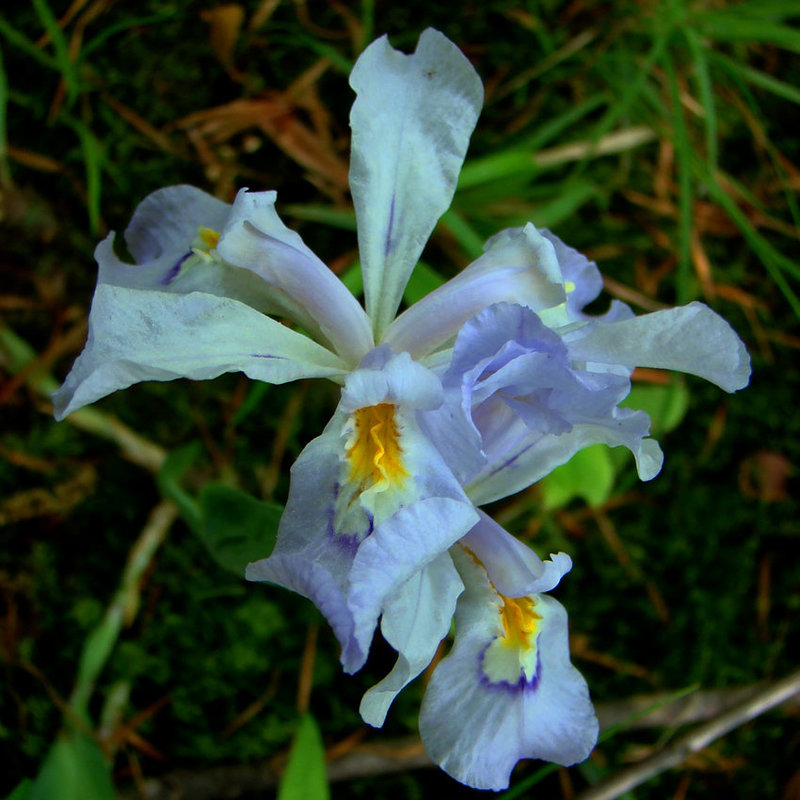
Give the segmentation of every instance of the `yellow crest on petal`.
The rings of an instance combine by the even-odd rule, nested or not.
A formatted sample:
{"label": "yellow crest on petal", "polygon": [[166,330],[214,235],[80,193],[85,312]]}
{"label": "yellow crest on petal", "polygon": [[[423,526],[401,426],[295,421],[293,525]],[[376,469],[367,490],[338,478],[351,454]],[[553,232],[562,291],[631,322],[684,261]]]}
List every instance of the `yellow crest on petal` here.
{"label": "yellow crest on petal", "polygon": [[528,648],[532,647],[531,637],[537,633],[537,622],[543,618],[534,610],[535,600],[531,597],[510,598],[500,594],[503,603],[503,607],[500,612],[505,635],[500,641],[509,646]]}
{"label": "yellow crest on petal", "polygon": [[498,593],[502,606],[498,602],[498,610],[504,633],[493,640],[483,653],[482,666],[484,674],[490,683],[504,683],[512,686],[530,682],[535,679],[537,668],[537,637],[542,616],[535,610],[537,596],[510,598]]}
{"label": "yellow crest on petal", "polygon": [[403,463],[403,452],[400,442],[400,435],[395,416],[396,405],[389,403],[382,403],[358,409],[354,413],[354,429],[352,438],[346,453],[350,468],[349,481],[360,485],[363,490],[375,487],[379,490],[402,484],[409,474]]}

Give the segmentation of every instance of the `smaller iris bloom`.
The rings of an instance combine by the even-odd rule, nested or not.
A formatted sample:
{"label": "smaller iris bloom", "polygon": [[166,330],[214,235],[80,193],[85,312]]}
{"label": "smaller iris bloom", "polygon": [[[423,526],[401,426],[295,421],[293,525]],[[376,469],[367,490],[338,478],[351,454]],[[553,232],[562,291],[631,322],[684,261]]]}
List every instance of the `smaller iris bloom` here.
{"label": "smaller iris bloom", "polygon": [[537,756],[569,765],[588,756],[598,728],[583,680],[568,661],[566,613],[548,594],[572,564],[563,553],[543,562],[475,507],[526,487],[581,448],[598,440],[631,448],[643,477],[653,477],[661,462],[644,414],[619,409],[634,364],[681,369],[713,378],[727,372],[737,377],[716,381],[728,389],[743,385],[743,347],[726,323],[700,304],[635,319],[621,303],[597,321],[580,310],[600,290],[598,271],[550,235],[530,225],[496,235],[475,263],[395,319],[405,286],[440,215],[448,208],[482,100],[482,85],[469,61],[440,32],[426,30],[412,56],[398,53],[381,37],[361,54],[349,79],[358,96],[351,112],[352,142],[350,185],[356,213],[365,308],[275,213],[276,192],[240,192],[231,206],[187,185],[158,190],[140,203],[124,236],[135,265],[124,263],[114,252],[112,233],[96,250],[100,276],[91,307],[87,345],[53,399],[57,418],[142,380],[209,379],[233,370],[273,384],[311,377],[329,378],[342,386],[340,403],[322,434],[307,445],[292,468],[289,495],[272,555],[248,567],[248,578],[276,582],[310,598],[328,619],[342,646],[342,666],[351,673],[364,665],[377,623],[399,658],[389,675],[366,693],[360,708],[365,721],[380,726],[395,695],[430,663],[455,614],[457,629],[454,651],[437,666],[423,702],[420,727],[428,751],[453,777],[476,787],[503,788],[517,759]]}
{"label": "smaller iris bloom", "polygon": [[[504,232],[487,244],[487,250],[537,243],[537,269],[563,288],[564,301],[536,310],[513,302],[492,303],[462,325],[446,360],[439,367],[445,400],[433,410],[421,413],[421,425],[477,506],[492,502],[530,486],[583,448],[596,443],[625,447],[633,453],[641,479],[650,480],[660,471],[663,457],[657,442],[649,437],[650,421],[646,413],[618,406],[631,390],[630,377],[635,365],[677,370],[700,376],[731,392],[746,386],[751,369],[745,347],[725,321],[699,302],[638,317],[616,300],[604,316],[590,317],[582,309],[599,295],[603,282],[596,266],[549,232],[528,227]],[[585,759],[596,742],[597,726],[585,682],[569,661],[566,611],[547,594],[571,567],[569,558],[561,553],[544,562],[481,512],[480,522],[449,552],[464,589],[457,601],[455,615],[456,640],[451,652],[435,669],[424,696],[420,718],[420,734],[431,757],[456,779],[473,787],[498,790],[507,786],[511,770],[519,758],[535,757],[566,765]],[[451,286],[445,284],[399,318],[394,328],[412,350],[420,317],[435,306],[449,306]],[[366,693],[361,714],[372,723],[382,684]],[[402,643],[388,617],[393,639],[386,635],[387,612],[381,625],[385,636],[402,653],[415,650],[412,636]],[[466,282],[474,264],[459,277]]]}

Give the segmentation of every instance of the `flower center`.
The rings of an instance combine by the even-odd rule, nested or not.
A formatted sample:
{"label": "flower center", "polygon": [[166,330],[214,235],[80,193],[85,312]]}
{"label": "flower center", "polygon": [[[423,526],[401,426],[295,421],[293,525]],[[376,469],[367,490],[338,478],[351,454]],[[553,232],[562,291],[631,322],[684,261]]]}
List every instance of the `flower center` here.
{"label": "flower center", "polygon": [[208,227],[199,227],[195,237],[190,244],[190,248],[167,272],[161,281],[162,285],[170,285],[177,279],[185,275],[187,271],[197,264],[204,262],[209,263],[215,261],[221,263],[215,254],[216,248],[221,234]]}
{"label": "flower center", "polygon": [[392,485],[400,485],[408,475],[402,460],[403,453],[399,440],[399,432],[395,418],[395,404],[381,403],[356,410],[354,414],[354,434],[346,454],[350,465],[349,480],[362,486],[362,490],[374,487],[382,491]]}

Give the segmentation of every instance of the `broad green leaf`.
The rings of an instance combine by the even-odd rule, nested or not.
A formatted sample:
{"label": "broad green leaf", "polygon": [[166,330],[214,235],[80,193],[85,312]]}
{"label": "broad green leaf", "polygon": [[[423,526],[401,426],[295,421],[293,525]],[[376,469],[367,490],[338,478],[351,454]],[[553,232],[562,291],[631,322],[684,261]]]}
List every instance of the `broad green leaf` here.
{"label": "broad green leaf", "polygon": [[199,504],[201,519],[199,532],[211,555],[220,565],[242,577],[248,563],[268,556],[274,545],[283,508],[278,504],[261,501],[240,490],[218,484],[207,484],[200,493]]}
{"label": "broad green leaf", "polygon": [[540,481],[543,504],[546,509],[554,509],[562,507],[575,498],[582,498],[591,506],[599,506],[606,502],[613,486],[615,471],[608,447],[603,444],[597,444],[579,451],[566,463],[556,469]]}
{"label": "broad green leaf", "polygon": [[651,433],[657,437],[672,430],[678,426],[687,412],[690,398],[689,391],[682,380],[673,380],[667,385],[651,385],[637,384],[633,386],[628,396],[621,405],[631,408],[644,410],[649,415],[652,422]]}
{"label": "broad green leaf", "polygon": [[404,299],[407,305],[411,305],[421,299],[444,283],[444,278],[429,265],[423,261],[419,261],[413,271],[408,284],[404,292]]}
{"label": "broad green leaf", "polygon": [[286,769],[279,788],[277,800],[329,800],[329,791],[325,768],[325,753],[320,733],[314,718],[306,712],[302,717],[292,745]]}
{"label": "broad green leaf", "polygon": [[40,772],[31,788],[28,800],[116,800],[116,795],[111,778],[111,768],[96,742],[84,734],[74,730],[61,732],[45,759]]}

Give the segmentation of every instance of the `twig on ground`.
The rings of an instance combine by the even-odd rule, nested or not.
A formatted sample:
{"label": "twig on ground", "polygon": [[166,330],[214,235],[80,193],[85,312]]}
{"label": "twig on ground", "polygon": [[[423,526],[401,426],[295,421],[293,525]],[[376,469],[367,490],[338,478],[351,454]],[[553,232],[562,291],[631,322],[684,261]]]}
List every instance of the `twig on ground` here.
{"label": "twig on ground", "polygon": [[747,722],[785,702],[800,695],[800,670],[798,670],[758,691],[754,695],[685,734],[671,744],[640,763],[621,771],[577,796],[574,800],[613,800],[659,774],[686,761],[691,755],[705,748],[712,742]]}
{"label": "twig on ground", "polygon": [[[641,696],[597,706],[597,711],[603,730],[631,720],[625,727],[636,728],[666,727],[713,718],[690,733],[693,742],[700,742],[702,746],[747,720],[782,703],[800,708],[800,671],[774,684],[742,687],[729,690],[700,691],[665,705],[661,705],[672,693]],[[122,800],[233,800],[274,787],[280,778],[275,766],[277,759],[250,764],[218,766],[207,769],[178,769],[156,778],[143,779],[144,793],[136,794],[132,792],[122,795]],[[354,747],[341,757],[328,762],[328,777],[331,782],[360,777],[389,774],[434,766],[415,735],[380,743],[365,742]],[[707,729],[718,731],[711,739],[702,739],[702,732]],[[740,710],[745,706],[757,710],[744,718]],[[723,729],[719,721],[738,719],[731,726]],[[579,800],[598,800],[594,795],[581,795]],[[651,713],[630,719],[648,708],[654,708]],[[618,795],[598,795],[598,797],[614,797]],[[786,689],[787,684],[795,687],[790,691]]]}

